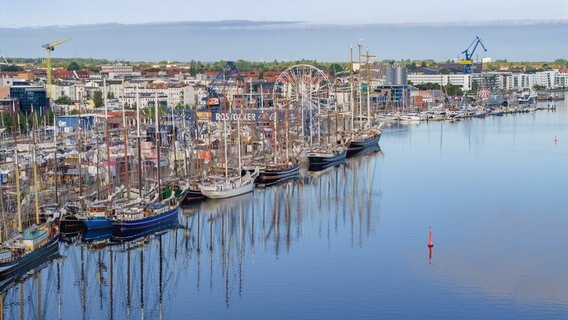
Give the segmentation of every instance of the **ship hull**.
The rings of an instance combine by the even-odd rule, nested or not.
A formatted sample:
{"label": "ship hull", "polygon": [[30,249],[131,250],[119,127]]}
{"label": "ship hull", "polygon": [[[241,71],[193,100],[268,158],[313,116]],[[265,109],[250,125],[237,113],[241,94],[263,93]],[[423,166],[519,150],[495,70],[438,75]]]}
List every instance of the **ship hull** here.
{"label": "ship hull", "polygon": [[4,263],[0,263],[0,281],[4,281],[6,279],[15,278],[26,273],[35,266],[39,265],[49,256],[58,252],[59,246],[59,235],[52,238],[44,245],[23,256]]}
{"label": "ship hull", "polygon": [[348,151],[344,151],[336,155],[330,156],[308,156],[309,165],[308,168],[309,171],[320,171],[333,166],[337,166],[345,163],[347,152]]}
{"label": "ship hull", "polygon": [[347,158],[356,156],[363,155],[379,150],[379,147],[378,143],[380,139],[381,135],[379,132],[379,134],[371,136],[365,139],[355,141],[351,141],[348,147]]}
{"label": "ship hull", "polygon": [[262,185],[270,185],[289,180],[298,176],[299,176],[300,167],[299,163],[286,168],[276,169],[278,168],[267,168],[259,173],[259,175],[256,180],[255,183]]}
{"label": "ship hull", "polygon": [[178,217],[178,207],[175,207],[155,216],[147,217],[142,219],[130,220],[112,220],[111,222],[113,229],[113,235],[118,235],[118,236],[127,234],[129,232],[136,232],[144,229],[153,227],[159,225],[168,223],[172,221]]}

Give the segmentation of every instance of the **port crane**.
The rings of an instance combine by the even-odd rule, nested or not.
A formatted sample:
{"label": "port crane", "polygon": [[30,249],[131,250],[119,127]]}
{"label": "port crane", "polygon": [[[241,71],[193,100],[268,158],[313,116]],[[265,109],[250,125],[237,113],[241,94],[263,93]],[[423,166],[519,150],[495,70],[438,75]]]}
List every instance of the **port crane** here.
{"label": "port crane", "polygon": [[[222,69],[206,88],[207,92],[207,107],[216,107],[220,106],[221,102],[221,98],[226,94],[224,93],[226,84],[230,79],[235,78],[242,78],[234,62],[228,61]],[[222,91],[219,94],[219,88]]]}
{"label": "port crane", "polygon": [[45,44],[41,47],[45,49],[46,55],[46,82],[47,80],[46,88],[46,92],[49,99],[52,95],[51,88],[52,79],[51,60],[51,52],[55,50],[54,49],[55,47],[71,40],[71,38],[69,37],[64,39]]}
{"label": "port crane", "polygon": [[460,60],[460,64],[464,65],[464,74],[470,74],[472,73],[473,55],[479,44],[483,48],[486,53],[487,50],[482,42],[482,41],[477,35],[476,37],[472,43],[462,52],[460,53],[464,54],[464,59]]}

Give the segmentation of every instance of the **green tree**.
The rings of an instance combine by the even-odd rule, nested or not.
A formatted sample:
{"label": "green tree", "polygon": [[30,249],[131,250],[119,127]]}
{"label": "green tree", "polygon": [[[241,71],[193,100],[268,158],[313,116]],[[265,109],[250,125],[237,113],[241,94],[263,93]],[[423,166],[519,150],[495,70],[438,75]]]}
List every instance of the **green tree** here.
{"label": "green tree", "polygon": [[332,75],[335,76],[340,72],[343,70],[343,69],[340,64],[336,63],[332,63],[329,67],[329,70]]}
{"label": "green tree", "polygon": [[54,103],[61,105],[70,105],[74,104],[74,101],[69,97],[64,95],[58,98],[59,99],[54,100]]}
{"label": "green tree", "polygon": [[107,99],[114,99],[115,97],[113,92],[111,91],[110,90],[107,94]]}
{"label": "green tree", "polygon": [[101,91],[99,90],[98,90],[94,92],[93,97],[93,102],[95,107],[97,108],[103,106],[103,96]]}
{"label": "green tree", "polygon": [[81,68],[79,64],[77,62],[73,61],[68,65],[67,70],[72,71],[76,70],[80,70]]}
{"label": "green tree", "polygon": [[23,71],[23,68],[20,67],[16,65],[0,65],[0,71],[9,72],[18,72]]}
{"label": "green tree", "polygon": [[440,74],[444,74],[445,75],[450,74],[450,71],[446,68],[445,67],[440,70]]}

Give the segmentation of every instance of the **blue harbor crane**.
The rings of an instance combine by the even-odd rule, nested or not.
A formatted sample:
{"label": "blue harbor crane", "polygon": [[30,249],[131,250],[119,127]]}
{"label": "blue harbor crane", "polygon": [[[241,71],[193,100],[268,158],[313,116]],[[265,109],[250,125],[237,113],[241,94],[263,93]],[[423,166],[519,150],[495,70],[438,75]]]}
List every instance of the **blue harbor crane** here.
{"label": "blue harbor crane", "polygon": [[460,60],[460,64],[464,65],[464,74],[470,74],[472,73],[473,55],[475,51],[479,44],[484,49],[485,53],[487,50],[481,40],[477,35],[475,39],[468,47],[468,48],[461,52],[465,57],[464,59]]}
{"label": "blue harbor crane", "polygon": [[207,107],[219,107],[221,103],[221,100],[225,94],[224,92],[226,84],[230,79],[236,78],[242,78],[234,62],[228,61],[222,69],[212,81],[206,89],[207,91]]}

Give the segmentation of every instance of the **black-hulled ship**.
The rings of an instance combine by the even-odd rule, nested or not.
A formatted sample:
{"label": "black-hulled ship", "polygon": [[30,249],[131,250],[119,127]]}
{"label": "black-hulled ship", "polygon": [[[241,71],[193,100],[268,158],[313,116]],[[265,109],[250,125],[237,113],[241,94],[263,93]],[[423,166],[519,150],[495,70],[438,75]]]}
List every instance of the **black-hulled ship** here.
{"label": "black-hulled ship", "polygon": [[267,186],[286,181],[298,177],[300,169],[300,164],[296,164],[289,162],[290,163],[269,164],[260,170],[259,176],[256,178],[255,183],[260,185]]}
{"label": "black-hulled ship", "polygon": [[23,274],[30,270],[33,266],[45,260],[46,257],[58,252],[59,244],[59,232],[56,226],[54,225],[47,230],[42,228],[33,229],[29,229],[17,235],[17,238],[9,240],[7,244],[0,249],[0,282],[15,275]]}
{"label": "black-hulled ship", "polygon": [[200,187],[200,185],[198,181],[191,181],[188,183],[188,187],[185,192],[185,196],[181,201],[181,205],[186,205],[202,201],[206,199],[206,198],[202,193]]}
{"label": "black-hulled ship", "polygon": [[72,203],[66,203],[64,207],[62,208],[61,212],[61,216],[59,221],[60,229],[61,234],[75,234],[85,230],[83,219],[79,217],[81,210],[78,204]]}
{"label": "black-hulled ship", "polygon": [[347,154],[347,158],[356,156],[363,155],[376,151],[380,150],[378,143],[380,139],[381,135],[381,131],[377,129],[371,129],[363,132],[355,136],[350,142],[348,146]]}
{"label": "black-hulled ship", "polygon": [[308,170],[311,171],[320,171],[333,166],[337,166],[345,163],[347,153],[347,149],[341,145],[336,147],[322,148],[314,148],[309,152],[307,154],[309,163]]}

